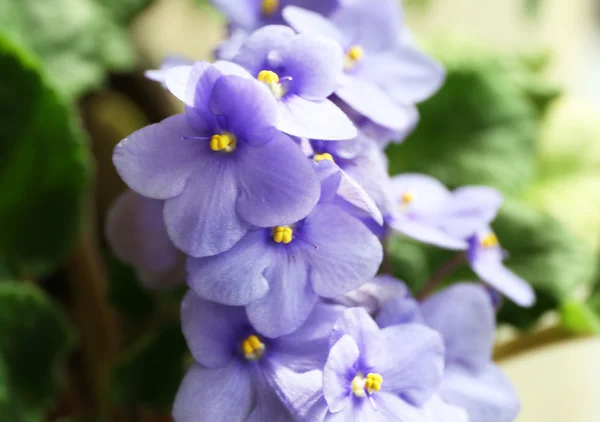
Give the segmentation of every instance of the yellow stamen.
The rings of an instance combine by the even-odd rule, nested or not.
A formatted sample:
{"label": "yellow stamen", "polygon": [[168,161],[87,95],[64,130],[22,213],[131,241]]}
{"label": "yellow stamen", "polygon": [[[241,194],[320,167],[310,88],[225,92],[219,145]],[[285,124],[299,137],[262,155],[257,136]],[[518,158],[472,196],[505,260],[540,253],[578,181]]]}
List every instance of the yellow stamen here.
{"label": "yellow stamen", "polygon": [[236,146],[236,138],[233,134],[229,133],[222,134],[217,134],[213,135],[210,142],[210,146],[211,150],[215,151],[219,151],[230,152],[234,150]]}
{"label": "yellow stamen", "polygon": [[344,65],[345,69],[349,69],[353,67],[356,63],[362,59],[364,55],[364,49],[359,45],[354,45],[348,50],[345,56],[344,61]]}
{"label": "yellow stamen", "polygon": [[368,373],[367,376],[365,383],[365,387],[369,393],[370,394],[371,394],[375,391],[379,391],[381,390],[381,386],[383,379],[381,375],[376,373]]}
{"label": "yellow stamen", "polygon": [[334,160],[331,154],[327,153],[322,153],[324,154],[315,154],[313,158],[315,160],[313,161],[319,162],[324,160],[328,160],[334,162]]}
{"label": "yellow stamen", "polygon": [[263,356],[265,350],[265,346],[256,335],[249,335],[242,343],[242,350],[246,359],[251,360],[256,360]]}
{"label": "yellow stamen", "polygon": [[281,243],[288,244],[292,241],[293,237],[293,229],[288,226],[278,226],[273,229],[273,240],[277,243]]}
{"label": "yellow stamen", "polygon": [[262,4],[261,9],[262,14],[268,16],[273,15],[277,10],[279,6],[279,0],[262,0]]}
{"label": "yellow stamen", "polygon": [[279,82],[279,76],[275,72],[268,70],[263,70],[258,74],[257,79],[260,81],[269,85],[274,84],[278,84]]}
{"label": "yellow stamen", "polygon": [[383,380],[382,375],[375,373],[371,373],[367,374],[367,378],[363,377],[362,373],[358,373],[353,379],[351,383],[351,389],[353,393],[356,397],[364,397],[368,394],[372,394],[376,391],[380,391]]}
{"label": "yellow stamen", "polygon": [[491,248],[499,245],[499,241],[497,237],[494,233],[490,233],[488,234],[482,238],[480,242],[483,247],[487,248]]}
{"label": "yellow stamen", "polygon": [[413,194],[407,192],[403,194],[401,198],[401,203],[407,205],[408,205],[412,202],[414,198]]}

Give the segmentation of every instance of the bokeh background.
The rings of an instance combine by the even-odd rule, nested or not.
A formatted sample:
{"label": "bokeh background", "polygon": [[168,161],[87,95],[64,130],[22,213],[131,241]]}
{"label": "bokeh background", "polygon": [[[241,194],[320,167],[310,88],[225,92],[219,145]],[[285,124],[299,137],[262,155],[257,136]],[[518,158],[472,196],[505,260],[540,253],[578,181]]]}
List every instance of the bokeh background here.
{"label": "bokeh background", "polygon": [[[132,131],[180,111],[179,105],[156,84],[144,79],[142,70],[157,67],[167,54],[206,60],[225,32],[223,18],[203,0],[0,0],[0,422],[71,421],[168,422],[170,405],[189,358],[179,330],[178,305],[182,291],[145,292],[130,269],[110,254],[102,233],[107,209],[124,187],[111,164],[112,147]],[[488,184],[501,190],[507,199],[494,228],[510,256],[507,264],[536,287],[538,304],[525,311],[505,303],[500,312],[496,358],[517,387],[524,406],[519,422],[591,422],[600,420],[597,399],[600,395],[600,273],[600,3],[594,0],[405,0],[406,20],[417,41],[448,68],[447,82],[437,95],[420,106],[421,123],[403,144],[389,148],[390,172],[420,171],[433,175],[451,187],[468,184]],[[400,239],[389,240],[391,268],[398,277],[417,289],[447,257],[446,253]],[[466,270],[457,272],[455,279],[473,279]]]}

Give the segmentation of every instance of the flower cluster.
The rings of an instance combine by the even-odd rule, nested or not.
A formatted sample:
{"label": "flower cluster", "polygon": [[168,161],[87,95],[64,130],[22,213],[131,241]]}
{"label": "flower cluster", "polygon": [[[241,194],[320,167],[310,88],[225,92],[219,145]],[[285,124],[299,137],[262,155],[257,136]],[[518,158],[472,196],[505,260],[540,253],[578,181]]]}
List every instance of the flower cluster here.
{"label": "flower cluster", "polygon": [[[117,255],[136,269],[140,279],[150,288],[166,288],[185,281],[189,290],[181,306],[182,328],[194,360],[179,390],[173,409],[175,422],[216,421],[380,421],[509,422],[518,414],[519,402],[512,388],[491,361],[496,314],[490,291],[499,292],[525,307],[534,302],[533,289],[502,265],[504,253],[490,226],[503,200],[492,188],[472,186],[451,191],[427,175],[405,174],[390,178],[383,149],[391,139],[400,142],[419,120],[415,104],[431,96],[444,81],[443,69],[417,49],[407,32],[396,0],[213,0],[229,19],[230,37],[217,48],[215,63],[172,60],[147,76],[158,81],[185,105],[185,112],[135,132],[116,147],[113,158],[119,174],[130,188],[115,204],[108,217],[107,237]],[[456,249],[487,287],[464,282],[417,301],[402,282],[377,274],[384,255],[382,239],[395,233],[447,249]]]}

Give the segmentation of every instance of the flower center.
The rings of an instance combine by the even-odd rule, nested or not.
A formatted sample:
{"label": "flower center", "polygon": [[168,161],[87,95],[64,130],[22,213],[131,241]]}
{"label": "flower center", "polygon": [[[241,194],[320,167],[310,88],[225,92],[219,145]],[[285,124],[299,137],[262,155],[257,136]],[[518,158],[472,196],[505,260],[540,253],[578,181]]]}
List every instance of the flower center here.
{"label": "flower center", "polygon": [[256,335],[251,335],[242,341],[242,349],[245,359],[252,361],[258,360],[264,355],[266,348],[265,346]]}
{"label": "flower center", "polygon": [[358,61],[362,59],[364,55],[364,49],[359,45],[353,45],[347,50],[344,60],[344,69],[348,70],[354,67]]}
{"label": "flower center", "polygon": [[313,161],[319,162],[324,160],[328,160],[334,162],[334,160],[331,154],[327,153],[322,153],[324,154],[315,154],[313,158],[315,160]]}
{"label": "flower center", "polygon": [[262,14],[266,16],[270,16],[274,14],[278,8],[279,6],[279,0],[262,0],[261,11]]}
{"label": "flower center", "polygon": [[267,85],[275,97],[275,98],[280,99],[285,95],[286,91],[285,87],[280,83],[280,79],[278,75],[274,72],[269,70],[263,70],[257,75],[257,79]]}
{"label": "flower center", "polygon": [[293,237],[293,231],[291,227],[287,226],[278,226],[273,229],[272,236],[274,241],[277,243],[281,243],[288,244],[292,241]]}
{"label": "flower center", "polygon": [[400,208],[401,212],[406,212],[413,201],[414,200],[414,196],[413,194],[409,192],[405,192],[401,197],[398,203]]}
{"label": "flower center", "polygon": [[210,142],[210,146],[211,150],[215,151],[232,152],[236,147],[236,137],[232,133],[226,132],[227,133],[213,135]]}
{"label": "flower center", "polygon": [[490,248],[495,247],[499,245],[499,241],[497,237],[494,233],[490,233],[486,235],[480,240],[480,242],[481,246],[485,248]]}
{"label": "flower center", "polygon": [[362,373],[358,373],[353,379],[351,383],[351,387],[353,394],[357,397],[364,397],[368,394],[372,394],[376,391],[380,391],[383,380],[382,376],[377,373],[368,373],[365,379]]}

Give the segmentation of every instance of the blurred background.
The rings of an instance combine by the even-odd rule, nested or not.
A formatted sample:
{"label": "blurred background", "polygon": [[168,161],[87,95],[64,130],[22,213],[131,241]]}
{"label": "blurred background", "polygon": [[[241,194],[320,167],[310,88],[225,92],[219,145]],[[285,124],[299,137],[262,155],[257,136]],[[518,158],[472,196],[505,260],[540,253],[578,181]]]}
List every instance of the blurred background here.
{"label": "blurred background", "polygon": [[[169,409],[189,358],[179,329],[178,308],[182,291],[152,292],[143,289],[131,269],[111,255],[103,236],[104,219],[111,203],[124,188],[111,163],[112,148],[132,131],[182,110],[158,85],[143,79],[143,70],[157,67],[167,54],[195,59],[210,59],[214,47],[225,34],[224,19],[204,0],[0,0],[0,319],[0,422],[169,421]],[[519,422],[598,421],[600,414],[596,402],[600,392],[600,271],[600,3],[594,0],[405,0],[406,20],[417,41],[448,68],[447,82],[437,95],[420,106],[421,123],[403,144],[389,147],[390,172],[420,171],[433,175],[451,187],[469,184],[486,184],[500,189],[507,199],[493,228],[510,254],[508,266],[535,286],[539,301],[532,309],[519,309],[506,302],[500,310],[496,358],[519,390],[524,407]],[[447,253],[400,239],[389,240],[392,271],[416,289],[447,259]],[[456,273],[455,279],[473,279],[467,270]]]}

